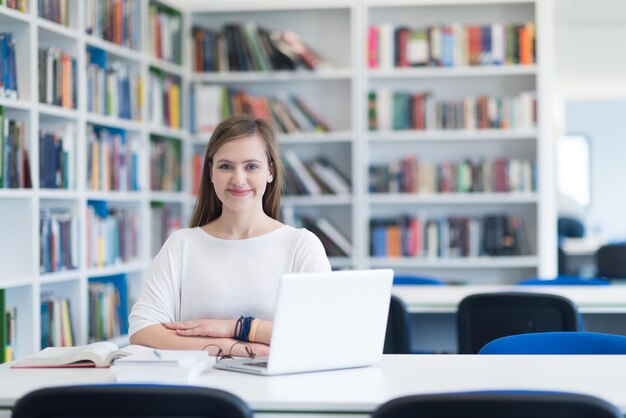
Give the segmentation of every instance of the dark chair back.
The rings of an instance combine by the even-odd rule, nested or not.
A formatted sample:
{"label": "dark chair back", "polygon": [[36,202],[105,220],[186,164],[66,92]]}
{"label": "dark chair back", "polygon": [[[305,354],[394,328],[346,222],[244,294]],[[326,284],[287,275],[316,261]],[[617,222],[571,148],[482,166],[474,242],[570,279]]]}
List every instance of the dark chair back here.
{"label": "dark chair back", "polygon": [[392,295],[390,303],[389,313],[383,351],[384,354],[409,354],[411,351],[410,347],[411,337],[411,327],[409,314],[405,304],[399,297]]}
{"label": "dark chair back", "polygon": [[581,355],[622,355],[626,354],[626,336],[610,334],[589,332],[545,332],[540,333],[512,335],[496,339],[488,343],[480,350],[479,354],[515,354],[526,355],[530,354]]}
{"label": "dark chair back", "polygon": [[621,413],[616,407],[601,399],[587,395],[563,393],[541,392],[480,392],[476,393],[458,393],[408,396],[392,400],[380,406],[371,417],[374,418],[504,418],[616,418],[621,417]]}
{"label": "dark chair back", "polygon": [[626,244],[606,244],[597,249],[595,256],[596,270],[596,275],[600,277],[604,277],[608,279],[617,278],[626,278]]}
{"label": "dark chair back", "polygon": [[28,393],[16,402],[12,414],[12,418],[41,418],[50,417],[79,418],[96,417],[100,418],[117,417],[160,417],[227,418],[252,418],[252,412],[245,402],[233,394],[217,389],[197,387],[157,385],[85,385],[44,388]]}
{"label": "dark chair back", "polygon": [[486,343],[503,336],[528,333],[558,331],[579,331],[580,321],[577,307],[568,299],[558,295],[548,294],[517,292],[506,292],[504,293],[487,293],[470,295],[463,299],[459,305],[457,315],[457,330],[459,349],[460,354],[477,354]]}

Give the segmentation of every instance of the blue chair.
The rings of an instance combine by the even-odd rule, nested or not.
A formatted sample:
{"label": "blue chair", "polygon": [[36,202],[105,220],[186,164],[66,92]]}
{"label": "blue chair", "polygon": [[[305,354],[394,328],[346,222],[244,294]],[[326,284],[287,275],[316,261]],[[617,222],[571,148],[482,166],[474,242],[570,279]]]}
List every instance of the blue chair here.
{"label": "blue chair", "polygon": [[454,393],[406,396],[394,399],[383,404],[373,413],[372,418],[504,418],[617,418],[622,416],[619,410],[611,404],[601,399],[587,395],[568,393],[540,392],[525,391],[513,392],[482,392]]}
{"label": "blue chair", "polygon": [[393,285],[446,285],[446,283],[439,279],[431,277],[410,275],[394,275]]}
{"label": "blue chair", "polygon": [[610,285],[610,283],[607,279],[599,277],[593,278],[583,278],[579,276],[565,275],[559,275],[555,278],[551,279],[543,279],[535,277],[524,279],[518,282],[518,285],[538,285],[561,286],[599,286]]}
{"label": "blue chair", "polygon": [[503,337],[489,342],[480,350],[479,354],[626,354],[626,336],[610,334],[589,332],[546,332],[542,333],[522,334]]}
{"label": "blue chair", "polygon": [[457,314],[457,334],[460,354],[476,354],[487,343],[503,336],[536,332],[565,331],[579,331],[581,322],[577,307],[568,299],[559,295],[528,292],[505,292],[501,293],[488,293],[474,294],[466,297],[459,304]]}
{"label": "blue chair", "polygon": [[128,417],[228,418],[252,418],[252,412],[245,402],[233,394],[216,389],[186,386],[152,385],[125,385],[82,385],[45,388],[36,390],[25,395],[17,401],[13,408],[12,417],[18,418],[99,417],[97,418]]}

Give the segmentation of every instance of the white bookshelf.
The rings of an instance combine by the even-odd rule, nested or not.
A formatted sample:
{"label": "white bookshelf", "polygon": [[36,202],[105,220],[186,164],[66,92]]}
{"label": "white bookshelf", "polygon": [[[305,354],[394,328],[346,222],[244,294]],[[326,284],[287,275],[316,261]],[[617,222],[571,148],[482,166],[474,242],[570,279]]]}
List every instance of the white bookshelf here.
{"label": "white bookshelf", "polygon": [[[0,28],[17,34],[19,100],[0,99],[0,104],[8,114],[26,120],[33,190],[0,190],[0,288],[6,288],[7,306],[18,306],[17,358],[40,350],[40,305],[42,291],[69,297],[77,344],[86,344],[88,331],[88,279],[126,273],[131,301],[138,295],[145,272],[151,260],[151,204],[157,202],[174,206],[181,211],[183,228],[195,203],[189,162],[194,154],[203,154],[209,136],[191,133],[189,90],[194,83],[214,84],[243,89],[248,93],[268,97],[280,91],[297,94],[334,129],[328,133],[279,134],[281,150],[294,150],[305,162],[324,155],[352,182],[350,195],[285,196],[282,207],[297,214],[328,218],[353,245],[351,257],[331,257],[333,268],[393,268],[400,272],[436,276],[453,282],[484,283],[509,283],[530,275],[556,275],[556,224],[553,137],[550,84],[552,80],[552,5],[550,0],[445,0],[288,2],[276,1],[239,4],[208,2],[201,10],[183,11],[183,49],[181,65],[153,57],[147,45],[147,0],[141,0],[142,50],[131,50],[84,33],[86,2],[73,0],[69,29],[37,17],[37,2],[31,0],[26,14],[0,6]],[[535,21],[537,32],[537,64],[521,66],[445,68],[369,69],[366,62],[367,26],[387,22],[416,27],[455,22],[465,23],[520,22]],[[375,216],[397,216],[408,211],[418,213],[468,216],[499,212],[521,216],[525,220],[532,251],[528,256],[445,259],[371,257],[369,222]],[[367,125],[367,91],[380,86],[417,91],[431,90],[446,98],[457,95],[506,94],[532,89],[538,93],[540,123],[537,128],[520,130],[428,131],[369,131]],[[540,189],[533,193],[420,194],[369,194],[368,189],[368,165],[400,158],[408,152],[437,160],[505,156],[537,159]],[[314,71],[198,73],[193,71],[191,27],[196,24],[215,29],[227,23],[252,21],[274,30],[294,30],[333,67]],[[95,47],[138,68],[146,85],[151,67],[180,78],[181,85],[181,129],[153,125],[149,119],[147,87],[144,92],[141,120],[130,120],[96,114],[86,111],[86,47]],[[122,129],[138,143],[141,190],[125,192],[97,191],[88,188],[85,161],[88,123]],[[98,268],[87,265],[85,245],[85,212],[89,200],[103,200],[116,207],[131,207],[136,210],[139,233],[139,256],[132,261]],[[77,270],[39,274],[39,210],[48,207],[68,208],[79,220],[79,262]],[[75,126],[77,159],[75,187],[69,190],[39,189],[38,132],[42,125],[67,122]],[[68,109],[38,103],[37,52],[40,45],[61,45],[78,59],[79,92],[77,109]],[[182,185],[180,192],[150,191],[150,142],[152,135],[180,140]],[[173,1],[162,1],[170,6],[178,7]]]}
{"label": "white bookshelf", "polygon": [[[29,152],[33,189],[0,189],[0,226],[3,232],[0,237],[0,288],[6,289],[6,307],[17,307],[17,336],[14,357],[20,358],[40,350],[41,327],[40,306],[44,294],[69,298],[75,344],[87,344],[89,324],[88,291],[89,279],[120,274],[126,274],[130,303],[137,298],[146,271],[151,259],[150,202],[157,200],[179,206],[184,215],[189,216],[188,174],[183,177],[183,186],[180,192],[152,192],[150,188],[149,139],[151,134],[175,138],[181,141],[181,166],[191,147],[186,118],[182,117],[182,126],[179,130],[149,123],[147,103],[148,96],[147,81],[150,67],[181,78],[181,115],[185,115],[189,73],[186,56],[177,64],[153,57],[146,47],[132,50],[85,33],[87,1],[70,0],[69,28],[37,16],[38,1],[30,0],[27,12],[16,11],[0,4],[0,31],[15,33],[17,43],[16,54],[19,100],[0,98],[0,105],[10,117],[24,120],[26,127],[26,148]],[[86,83],[86,50],[90,46],[107,52],[109,61],[116,58],[138,68],[144,82],[142,112],[137,121],[92,113],[87,110]],[[87,124],[126,130],[127,139],[132,137],[137,143],[140,191],[112,191],[92,190],[87,182]],[[88,266],[86,258],[86,227],[85,214],[89,200],[106,201],[110,207],[132,208],[136,213],[138,234],[138,256],[134,259],[100,267]],[[46,208],[59,208],[69,211],[78,221],[79,238],[77,269],[39,273],[39,211]],[[38,95],[38,49],[57,45],[77,60],[78,103],[75,109],[40,103]],[[75,137],[74,147],[75,159],[73,186],[69,189],[45,189],[39,185],[39,129],[56,127],[63,124],[73,124]],[[147,10],[151,0],[139,0],[141,15],[140,39],[143,44],[148,38]],[[127,337],[122,335],[117,341],[124,342]]]}

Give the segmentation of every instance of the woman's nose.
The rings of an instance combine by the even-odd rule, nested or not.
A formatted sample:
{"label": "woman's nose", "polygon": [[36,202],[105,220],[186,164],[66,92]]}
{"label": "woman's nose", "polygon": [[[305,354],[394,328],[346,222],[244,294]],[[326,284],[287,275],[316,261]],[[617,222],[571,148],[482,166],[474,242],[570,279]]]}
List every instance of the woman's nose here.
{"label": "woman's nose", "polygon": [[237,185],[244,184],[245,184],[246,180],[245,171],[242,169],[240,169],[239,168],[234,170],[233,175],[232,182]]}

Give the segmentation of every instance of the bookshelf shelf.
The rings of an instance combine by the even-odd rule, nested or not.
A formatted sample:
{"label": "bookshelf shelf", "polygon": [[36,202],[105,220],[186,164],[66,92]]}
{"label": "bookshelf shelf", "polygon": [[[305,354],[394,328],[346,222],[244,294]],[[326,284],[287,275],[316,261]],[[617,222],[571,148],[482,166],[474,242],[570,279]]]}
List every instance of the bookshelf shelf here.
{"label": "bookshelf shelf", "polygon": [[333,131],[329,132],[308,132],[288,134],[279,134],[278,139],[281,144],[294,144],[317,143],[347,143],[351,142],[354,135],[352,131]]}
{"label": "bookshelf shelf", "polygon": [[88,34],[84,34],[83,36],[86,46],[94,47],[105,51],[115,57],[129,61],[138,63],[142,63],[145,59],[144,54],[140,51],[124,47]]}
{"label": "bookshelf shelf", "polygon": [[36,192],[40,199],[53,200],[72,200],[79,199],[80,195],[77,191],[73,190],[61,189],[40,189]]}
{"label": "bookshelf shelf", "polygon": [[230,83],[255,82],[268,83],[274,82],[305,81],[340,80],[350,80],[353,76],[354,72],[349,69],[327,69],[329,70],[307,71],[282,71],[260,72],[240,72],[234,73],[230,72],[216,73],[194,73],[192,77],[192,82]]}
{"label": "bookshelf shelf", "polygon": [[0,199],[32,199],[32,191],[27,189],[0,189]]}
{"label": "bookshelf shelf", "polygon": [[154,191],[150,193],[150,200],[153,201],[163,202],[182,203],[188,203],[192,200],[188,193],[182,192],[160,192]]}
{"label": "bookshelf shelf", "polygon": [[119,263],[112,266],[98,267],[93,267],[86,269],[86,276],[91,278],[116,275],[121,274],[126,274],[138,272],[144,272],[149,265],[149,261],[134,261],[127,263]]}
{"label": "bookshelf shelf", "polygon": [[390,204],[399,205],[459,205],[474,204],[478,205],[483,204],[536,204],[539,196],[535,193],[457,193],[425,194],[412,194],[408,193],[398,194],[390,194],[370,194],[369,199],[370,203],[374,205],[386,205]]}
{"label": "bookshelf shelf", "polygon": [[538,130],[534,129],[512,129],[508,130],[500,129],[483,129],[479,130],[434,130],[426,131],[412,130],[373,132],[368,133],[369,142],[410,142],[419,141],[424,142],[433,141],[437,142],[446,141],[469,141],[473,142],[490,141],[496,141],[500,142],[509,141],[536,141],[538,134]]}
{"label": "bookshelf shelf", "polygon": [[79,270],[78,269],[74,270],[69,270],[51,273],[43,273],[40,277],[39,284],[46,285],[58,283],[63,283],[81,280]]}
{"label": "bookshelf shelf", "polygon": [[154,57],[147,56],[146,60],[148,65],[169,73],[174,74],[180,76],[186,75],[186,69],[175,63],[165,60]]}
{"label": "bookshelf shelf", "polygon": [[1,277],[0,275],[0,279],[2,284],[2,288],[9,289],[25,287],[31,287],[36,280],[37,276],[26,275],[22,276],[16,275],[17,276]]}
{"label": "bookshelf shelf", "polygon": [[65,37],[72,40],[76,40],[80,38],[80,33],[76,30],[49,20],[37,16],[36,21],[37,25],[42,31]]}
{"label": "bookshelf shelf", "polygon": [[96,124],[97,125],[106,126],[123,129],[127,131],[131,131],[142,132],[145,130],[145,125],[139,121],[135,121],[128,119],[124,119],[110,116],[100,115],[92,113],[88,113],[85,118],[88,123]]}
{"label": "bookshelf shelf", "polygon": [[59,106],[51,105],[43,103],[38,103],[37,105],[39,114],[46,116],[52,116],[58,118],[65,119],[73,121],[77,121],[80,117],[79,111],[75,109],[66,108]]}
{"label": "bookshelf shelf", "polygon": [[327,195],[325,196],[283,196],[282,201],[283,205],[300,206],[333,206],[350,205],[353,201],[352,195]]}
{"label": "bookshelf shelf", "polygon": [[186,130],[167,127],[168,126],[158,126],[150,125],[149,130],[150,134],[157,135],[157,136],[174,137],[174,138],[186,140],[189,136]]}
{"label": "bookshelf shelf", "polygon": [[373,257],[368,260],[372,267],[383,268],[435,268],[458,269],[506,269],[529,268],[535,268],[539,265],[537,257],[527,256],[521,257],[493,257],[461,258],[447,259],[439,258],[435,259],[415,258],[381,258]]}
{"label": "bookshelf shelf", "polygon": [[145,193],[141,191],[133,192],[122,192],[112,191],[108,192],[94,191],[85,191],[85,197],[90,200],[104,201],[137,203],[143,201]]}
{"label": "bookshelf shelf", "polygon": [[23,110],[30,111],[32,106],[30,102],[26,100],[20,99],[15,100],[15,99],[0,98],[0,106],[5,107],[9,109]]}
{"label": "bookshelf shelf", "polygon": [[373,79],[400,79],[431,78],[466,78],[489,77],[522,76],[535,76],[537,73],[537,65],[503,65],[501,66],[488,66],[441,68],[433,68],[429,67],[417,68],[405,68],[383,69],[368,70],[368,76]]}
{"label": "bookshelf shelf", "polygon": [[0,17],[6,17],[12,20],[19,21],[25,23],[29,23],[32,21],[32,17],[29,12],[23,12],[16,10],[10,8],[0,4]]}

